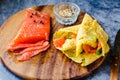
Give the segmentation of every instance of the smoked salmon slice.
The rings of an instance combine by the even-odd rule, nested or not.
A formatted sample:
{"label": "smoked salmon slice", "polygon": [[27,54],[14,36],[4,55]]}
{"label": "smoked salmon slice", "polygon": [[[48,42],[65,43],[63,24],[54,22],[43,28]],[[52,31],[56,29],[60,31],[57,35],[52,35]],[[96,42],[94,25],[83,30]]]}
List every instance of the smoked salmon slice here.
{"label": "smoked salmon slice", "polygon": [[36,46],[30,47],[27,48],[18,53],[15,53],[15,55],[25,54],[23,53],[28,52],[36,50],[42,49],[47,46],[49,46],[49,42],[47,41],[43,43],[43,45]]}
{"label": "smoked salmon slice", "polygon": [[27,60],[36,55],[43,51],[44,51],[49,48],[50,45],[48,43],[48,45],[41,47],[43,48],[39,47],[37,49],[24,52],[25,53],[21,55],[23,56],[18,57],[19,62],[20,61]]}
{"label": "smoked salmon slice", "polygon": [[10,44],[12,45],[8,45],[8,49],[11,51],[13,51],[17,49],[25,48],[29,47],[42,46],[44,42],[45,41],[40,41],[36,43],[28,43],[24,44],[26,43],[23,44],[23,43],[15,45],[13,44],[14,45]]}
{"label": "smoked salmon slice", "polygon": [[21,54],[21,59],[20,56],[18,60],[27,60],[41,52],[47,50],[49,47],[50,46],[48,40],[49,42],[50,26],[50,15],[46,13],[41,12],[31,9],[26,9],[25,16],[25,18],[19,29],[17,34],[13,40],[7,47],[9,51],[13,51],[14,52],[15,50],[24,49],[18,53],[14,53],[17,54]]}

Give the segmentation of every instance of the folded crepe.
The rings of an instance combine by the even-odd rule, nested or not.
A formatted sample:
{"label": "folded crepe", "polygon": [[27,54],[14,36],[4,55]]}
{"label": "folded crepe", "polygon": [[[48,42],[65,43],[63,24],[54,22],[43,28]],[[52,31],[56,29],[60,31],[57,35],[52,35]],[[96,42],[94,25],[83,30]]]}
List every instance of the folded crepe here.
{"label": "folded crepe", "polygon": [[74,50],[76,49],[76,38],[79,28],[80,25],[74,25],[76,26],[72,26],[65,28],[60,29],[56,32],[55,33],[53,36],[53,43],[55,47],[63,52],[65,51]]}
{"label": "folded crepe", "polygon": [[[65,55],[74,61],[78,63],[81,63],[81,66],[86,66],[92,63],[98,59],[102,56],[105,56],[108,52],[109,51],[109,47],[107,43],[108,39],[108,35],[107,34],[102,28],[97,21],[87,14],[86,13],[81,24],[79,25],[72,26],[67,28],[60,29],[54,34],[53,38],[53,42],[56,48],[63,52]],[[74,38],[73,36],[74,34]]]}

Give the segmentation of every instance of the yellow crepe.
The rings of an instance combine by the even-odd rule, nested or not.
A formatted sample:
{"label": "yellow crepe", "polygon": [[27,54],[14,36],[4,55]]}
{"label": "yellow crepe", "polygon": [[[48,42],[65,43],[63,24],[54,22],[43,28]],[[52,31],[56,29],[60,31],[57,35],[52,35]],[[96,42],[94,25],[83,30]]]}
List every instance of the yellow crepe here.
{"label": "yellow crepe", "polygon": [[[57,47],[56,48],[60,50],[68,57],[74,61],[78,63],[81,63],[81,66],[86,66],[90,64],[95,61],[102,56],[105,56],[106,52],[107,54],[109,50],[109,47],[107,43],[108,39],[108,35],[107,34],[98,23],[97,21],[87,14],[86,13],[81,24],[79,25],[72,26],[67,28],[61,29],[58,30],[54,35],[53,40],[56,40],[54,39],[61,37],[59,36],[64,35],[62,34],[68,32],[72,32],[78,35],[77,36],[75,39],[66,39],[65,43],[63,44],[61,48]],[[102,48],[102,53],[99,55],[98,55],[95,53],[86,53],[88,54],[84,53],[84,54],[82,53],[83,51],[82,45],[85,44],[87,44],[94,48],[95,46],[96,48],[97,44],[95,40],[95,36],[101,44]]]}
{"label": "yellow crepe", "polygon": [[[58,38],[60,38],[63,34],[68,33],[73,33],[77,35],[79,28],[80,25],[74,25],[76,26],[72,26],[65,28],[60,29],[56,32],[55,33],[53,36],[53,41]],[[65,43],[61,46],[63,47],[58,48],[60,47],[55,47],[58,49],[62,51],[72,50],[71,49],[74,50],[72,49],[76,49],[76,39],[66,39]]]}
{"label": "yellow crepe", "polygon": [[[109,50],[109,47],[107,43],[108,39],[108,35],[107,34],[98,23],[97,21],[93,19],[90,15],[86,14],[85,15],[80,28],[79,29],[77,36],[76,43],[76,56],[79,56],[79,58],[82,58],[82,66],[84,66],[88,65],[96,60],[102,56],[105,56],[106,52],[107,54]],[[101,43],[102,49],[102,53],[99,55],[93,54],[95,53],[83,54],[85,55],[81,54],[82,50],[82,45],[85,44],[91,45],[92,47],[96,46],[96,41],[95,43],[94,37],[97,37],[98,41]]]}

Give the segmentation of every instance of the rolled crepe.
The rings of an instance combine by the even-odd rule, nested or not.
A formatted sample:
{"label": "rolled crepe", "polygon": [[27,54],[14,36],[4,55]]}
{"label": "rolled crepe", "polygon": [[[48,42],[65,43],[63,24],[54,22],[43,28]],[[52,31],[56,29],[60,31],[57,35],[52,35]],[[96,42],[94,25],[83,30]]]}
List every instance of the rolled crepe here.
{"label": "rolled crepe", "polygon": [[[108,39],[108,35],[107,34],[98,23],[97,21],[87,14],[85,14],[82,22],[80,25],[73,26],[66,28],[58,30],[54,35],[53,41],[54,40],[55,40],[61,36],[62,36],[64,32],[65,33],[71,32],[76,34],[78,35],[74,38],[69,39],[65,39],[65,41],[61,47],[55,47],[60,50],[68,57],[74,61],[78,63],[81,63],[81,66],[86,66],[90,64],[98,59],[102,56],[104,56],[108,53],[109,49],[109,47],[107,43]],[[100,48],[99,46],[100,44]],[[87,49],[88,47],[88,51]]]}
{"label": "rolled crepe", "polygon": [[[96,60],[102,56],[105,56],[106,52],[107,54],[109,50],[109,47],[107,43],[108,39],[108,35],[107,34],[102,28],[97,21],[90,16],[91,15],[86,14],[85,15],[80,28],[79,29],[76,40],[76,56],[77,56],[83,60],[81,61],[77,61],[76,59],[76,62],[78,62],[82,63],[82,66],[84,66],[88,65]],[[89,45],[94,48],[96,47],[98,42],[101,44],[101,53],[99,54],[96,53],[98,52],[92,53],[93,52],[89,53],[86,53],[82,54],[83,50],[83,46],[84,44]],[[97,37],[97,43],[96,41],[95,37],[96,39]]]}

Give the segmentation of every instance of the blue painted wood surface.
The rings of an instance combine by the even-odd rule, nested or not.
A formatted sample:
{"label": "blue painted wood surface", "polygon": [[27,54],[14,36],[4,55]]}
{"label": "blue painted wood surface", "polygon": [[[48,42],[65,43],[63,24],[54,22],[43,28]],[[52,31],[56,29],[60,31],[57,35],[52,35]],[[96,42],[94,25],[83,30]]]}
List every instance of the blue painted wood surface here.
{"label": "blue painted wood surface", "polygon": [[[81,9],[83,11],[88,13],[96,19],[98,20],[98,21],[102,26],[107,33],[108,33],[109,37],[109,42],[112,50],[112,48],[113,48],[115,36],[117,32],[120,28],[120,0],[0,0],[0,25],[2,25],[5,20],[15,13],[25,8],[31,7],[37,5],[41,5],[56,4],[60,2],[73,2],[77,4]],[[86,80],[109,80],[110,74],[109,76],[110,72],[111,58],[110,54],[113,54],[110,52],[107,57],[103,64],[96,70],[91,74],[83,79]],[[17,76],[11,72],[0,62],[0,80],[25,80]],[[120,78],[120,74],[119,75],[119,80]],[[120,73],[120,71],[118,72]]]}

